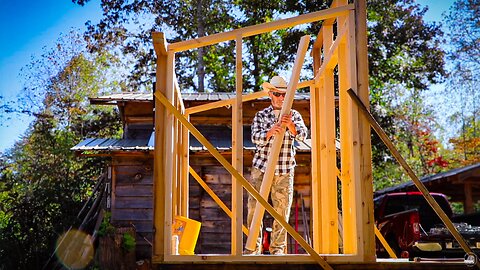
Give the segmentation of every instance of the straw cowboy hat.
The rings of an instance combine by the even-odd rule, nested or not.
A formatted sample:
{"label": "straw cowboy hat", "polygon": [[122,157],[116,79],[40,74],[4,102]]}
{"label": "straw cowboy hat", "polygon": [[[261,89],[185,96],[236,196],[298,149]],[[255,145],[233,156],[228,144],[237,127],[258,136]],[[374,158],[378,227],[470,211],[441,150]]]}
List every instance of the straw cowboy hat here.
{"label": "straw cowboy hat", "polygon": [[266,91],[276,91],[284,93],[287,91],[287,83],[283,77],[279,76],[275,76],[271,78],[270,82],[265,82],[261,85],[265,92]]}

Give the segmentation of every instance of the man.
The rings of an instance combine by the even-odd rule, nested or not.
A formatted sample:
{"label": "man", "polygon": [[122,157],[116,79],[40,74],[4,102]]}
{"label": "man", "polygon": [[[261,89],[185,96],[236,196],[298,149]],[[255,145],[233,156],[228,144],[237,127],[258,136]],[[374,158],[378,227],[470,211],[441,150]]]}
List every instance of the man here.
{"label": "man", "polygon": [[[290,114],[279,116],[283,104],[287,89],[287,84],[284,78],[277,76],[273,76],[270,81],[262,84],[262,88],[267,91],[271,101],[270,106],[256,113],[252,125],[251,138],[256,147],[255,153],[253,159],[250,183],[259,191],[266,168],[268,155],[273,142],[274,137],[285,127],[286,129],[278,161],[276,165],[275,172],[270,193],[273,208],[287,221],[289,220],[290,210],[293,198],[293,189],[295,158],[294,140],[303,141],[307,135],[307,129],[299,112],[292,109]],[[287,231],[276,221],[274,221],[271,235],[269,248],[270,254],[277,255],[285,254],[287,243]],[[249,227],[253,218],[256,201],[249,193],[247,222]],[[256,244],[256,250],[253,251],[246,249],[245,254],[261,254],[261,236],[261,232]]]}

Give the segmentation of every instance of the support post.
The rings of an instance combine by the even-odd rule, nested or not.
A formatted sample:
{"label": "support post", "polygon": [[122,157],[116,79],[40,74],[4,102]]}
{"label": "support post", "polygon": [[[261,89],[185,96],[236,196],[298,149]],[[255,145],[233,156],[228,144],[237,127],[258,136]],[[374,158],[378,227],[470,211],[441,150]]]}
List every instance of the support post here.
{"label": "support post", "polygon": [[[154,227],[154,241],[152,251],[152,261],[159,262],[163,262],[165,253],[164,246],[164,232],[165,228],[163,222],[165,218],[165,213],[164,202],[166,197],[165,190],[165,179],[163,173],[165,169],[164,167],[165,147],[164,148],[165,139],[163,130],[166,112],[166,109],[158,99],[155,99],[155,126],[154,167],[154,181],[153,185],[154,211],[153,225]],[[166,85],[167,50],[167,45],[164,33],[154,32],[153,35],[153,42],[157,58],[156,63],[156,75],[155,92],[165,95]]]}
{"label": "support post", "polygon": [[[336,129],[335,120],[334,74],[334,69],[335,65],[325,62],[323,63],[328,67],[324,70],[323,85],[320,92],[321,106],[321,117],[320,121],[321,129],[320,140],[321,144],[320,148],[321,156],[321,187],[322,209],[322,248],[321,253],[332,254],[338,254],[339,251],[338,246],[338,197],[337,192],[336,161],[335,133]],[[324,54],[328,52],[333,43],[333,25],[323,25]],[[336,57],[329,57],[331,59]]]}
{"label": "support post", "polygon": [[[168,111],[165,115],[165,125],[163,128],[165,135],[165,156],[164,163],[165,195],[164,207],[165,207],[164,231],[164,248],[165,254],[172,255],[171,248],[172,225],[173,219],[172,213],[175,213],[175,202],[173,196],[175,187],[171,184],[176,182],[175,160],[176,162],[175,154],[174,131],[174,124],[175,118],[172,112]],[[170,51],[167,53],[166,70],[166,82],[165,87],[166,97],[171,104],[174,104],[174,69],[175,53]]]}
{"label": "support post", "polygon": [[[243,88],[242,71],[242,36],[238,35],[236,41],[236,97],[232,112],[232,166],[243,176],[243,125],[242,108],[243,104],[242,97]],[[232,178],[232,210],[233,216],[231,224],[232,243],[231,248],[231,255],[241,255],[243,248],[243,237],[242,233],[243,217],[243,188],[233,175]]]}
{"label": "support post", "polygon": [[[361,221],[363,228],[361,232],[363,241],[363,257],[365,262],[372,262],[376,260],[375,245],[373,207],[373,188],[372,165],[371,140],[370,129],[367,119],[360,114],[359,117],[359,132],[360,162],[360,177],[361,203],[358,210],[361,211]],[[366,0],[355,0],[355,31],[356,53],[357,77],[357,92],[361,101],[368,106],[369,102],[369,78],[367,45],[367,16],[366,11],[367,9]]]}
{"label": "support post", "polygon": [[347,90],[357,85],[357,81],[355,43],[355,36],[354,13],[351,12],[347,20],[343,20],[342,26],[347,28],[345,37],[343,36],[339,46],[339,61],[338,65],[339,73],[339,91],[340,125],[341,159],[342,202],[344,247],[344,254],[354,254],[363,253],[362,238],[363,223],[359,222],[362,217],[356,206],[361,205],[360,162],[361,158],[359,148],[358,110],[354,106],[347,94]]}

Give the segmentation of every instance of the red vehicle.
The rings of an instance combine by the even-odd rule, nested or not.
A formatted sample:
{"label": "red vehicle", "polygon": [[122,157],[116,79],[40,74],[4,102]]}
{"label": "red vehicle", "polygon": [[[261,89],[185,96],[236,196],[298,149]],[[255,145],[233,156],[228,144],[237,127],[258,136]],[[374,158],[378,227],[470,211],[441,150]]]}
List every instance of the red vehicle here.
{"label": "red vehicle", "polygon": [[[420,192],[401,192],[399,193],[389,193],[379,196],[374,199],[374,206],[375,222],[379,230],[394,251],[398,257],[407,257],[411,259],[415,257],[442,258],[463,258],[465,253],[445,227],[440,219],[428,203]],[[465,223],[454,223],[457,229],[462,235],[472,249],[478,254],[480,249],[480,227],[476,226],[472,226]],[[445,195],[438,193],[430,193],[450,219],[454,216],[449,201]],[[381,243],[377,240],[377,256],[382,257],[388,257],[388,254]]]}

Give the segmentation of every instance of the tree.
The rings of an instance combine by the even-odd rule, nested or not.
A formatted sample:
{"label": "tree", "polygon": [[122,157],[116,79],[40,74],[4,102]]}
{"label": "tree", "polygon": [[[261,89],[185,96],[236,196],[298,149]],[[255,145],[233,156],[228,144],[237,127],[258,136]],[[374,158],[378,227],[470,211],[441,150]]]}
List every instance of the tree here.
{"label": "tree", "polygon": [[100,134],[111,137],[119,134],[121,127],[118,115],[113,109],[94,109],[86,104],[88,96],[111,90],[115,83],[107,79],[112,58],[105,54],[87,55],[81,48],[86,46],[73,31],[68,38],[60,39],[53,49],[49,50],[39,58],[34,58],[24,73],[25,87],[21,101],[25,102],[24,109],[36,117],[30,128],[14,148],[1,155],[0,193],[0,269],[28,269],[34,266],[43,266],[53,251],[58,236],[76,222],[76,216],[83,203],[91,192],[94,181],[103,169],[105,162],[104,158],[77,158],[70,149],[87,135],[95,135]]}
{"label": "tree", "polygon": [[464,118],[462,117],[461,121],[464,121],[462,125],[462,129],[459,136],[450,139],[449,141],[453,147],[452,159],[454,163],[458,166],[465,166],[478,163],[480,162],[480,137],[478,131],[480,128],[480,121],[473,116],[469,118]]}
{"label": "tree", "polygon": [[478,127],[480,107],[480,91],[477,90],[480,83],[480,48],[478,44],[480,41],[480,1],[474,0],[455,0],[446,17],[446,21],[449,29],[448,35],[449,45],[448,57],[449,61],[449,75],[444,94],[449,99],[445,99],[442,113],[446,113],[450,128],[450,132],[457,135],[450,136],[450,142],[456,155],[451,158],[459,165],[464,165],[471,164],[478,161],[478,156],[479,152],[478,143],[480,139],[480,131]]}
{"label": "tree", "polygon": [[[195,38],[233,28],[231,15],[232,11],[230,2],[215,0],[185,1],[142,1],[136,0],[130,1],[122,0],[120,1],[101,1],[104,12],[102,20],[96,25],[87,22],[88,30],[85,35],[90,44],[89,49],[93,51],[104,50],[119,50],[126,59],[133,59],[129,68],[130,73],[128,82],[130,87],[137,90],[150,90],[155,65],[151,37],[151,31],[163,31],[168,33],[169,42]],[[178,69],[179,82],[183,89],[196,89],[204,92],[205,68],[209,66],[209,61],[216,61],[216,52],[212,55],[209,48],[203,48],[195,51],[188,51],[178,54],[176,58],[177,65],[183,68]],[[89,0],[71,0],[83,6]],[[198,79],[197,84],[193,81],[196,73]],[[231,48],[232,44],[224,44],[226,46]],[[196,60],[199,63],[193,64]]]}
{"label": "tree", "polygon": [[[122,1],[114,2],[108,1],[102,1],[102,6],[105,11],[103,19],[96,25],[89,24],[89,30],[86,34],[86,38],[93,44],[92,49],[105,48],[117,48],[130,58],[136,59],[132,69],[131,85],[145,86],[151,78],[150,74],[154,72],[154,58],[151,51],[152,45],[150,34],[153,30],[166,32],[169,42],[196,38],[242,27],[271,21],[287,14],[292,15],[283,1],[259,1],[255,0],[229,1],[212,0],[190,1]],[[192,90],[203,92],[202,83],[204,77],[206,86],[213,91],[232,91],[235,85],[234,70],[235,65],[234,50],[235,43],[231,41],[216,45],[208,46],[201,49],[185,51],[176,55],[177,75],[182,90]],[[263,81],[287,68],[294,57],[301,30],[282,31],[246,38],[244,42],[244,91],[257,91]],[[146,19],[142,25],[136,28],[131,27],[133,22],[138,21],[140,16]],[[85,4],[89,0],[72,0],[81,5]],[[194,83],[196,77],[198,84]]]}
{"label": "tree", "polygon": [[[441,82],[445,75],[444,64],[444,51],[440,46],[443,33],[438,25],[434,23],[424,23],[423,17],[427,9],[421,7],[413,1],[377,0],[367,2],[368,21],[369,59],[371,106],[372,112],[394,142],[401,153],[419,176],[443,170],[442,166],[430,167],[428,162],[438,155],[438,149],[433,150],[428,144],[437,142],[431,130],[436,124],[431,112],[425,110],[423,92],[428,89],[429,84]],[[385,187],[402,182],[408,179],[400,167],[377,136],[373,134],[372,139],[373,160],[374,166],[374,179],[376,187]]]}
{"label": "tree", "polygon": [[[439,25],[422,21],[427,8],[422,8],[412,0],[368,0],[368,28],[371,107],[381,125],[391,134],[400,130],[393,128],[403,119],[396,119],[395,107],[400,105],[391,103],[392,98],[402,92],[416,103],[423,104],[419,93],[427,89],[429,84],[440,82],[445,74],[444,65],[444,52],[440,47],[442,32]],[[209,2],[210,6],[217,4],[219,12],[205,8],[206,1],[191,2],[187,1],[173,2],[127,1],[102,1],[102,6],[106,11],[101,22],[95,26],[91,25],[86,35],[98,48],[107,47],[114,48],[118,46],[122,51],[130,53],[138,52],[135,48],[151,46],[149,31],[155,30],[167,32],[171,42],[199,37],[203,32],[207,35],[269,21],[284,17],[302,14],[327,8],[332,1],[271,1],[241,0],[226,3],[222,1]],[[244,90],[248,91],[257,90],[262,82],[272,76],[288,69],[292,62],[300,35],[307,33],[317,33],[322,23],[315,23],[304,26],[246,38],[244,42]],[[221,45],[205,47],[203,61],[199,61],[197,51],[187,51],[177,56],[177,70],[182,90],[197,89],[193,82],[195,71],[193,63],[197,63],[197,75],[203,76],[199,66],[204,64],[210,89],[214,91],[230,91],[234,89],[234,74],[233,41]],[[375,169],[383,170],[382,163],[392,158],[380,140],[374,134],[373,141]],[[129,58],[137,58],[137,67],[146,66],[153,68],[153,57],[151,53],[146,59],[144,54],[129,54]],[[142,14],[154,14],[146,17],[148,27],[135,31],[127,27]],[[197,15],[201,13],[199,7],[203,7],[205,18],[212,21],[198,20]],[[412,129],[400,129],[406,134],[415,134]],[[89,0],[72,0],[77,3],[82,4]],[[137,43],[131,42],[132,38],[136,38]],[[138,85],[147,82],[138,80]],[[426,171],[420,170],[420,175]]]}

